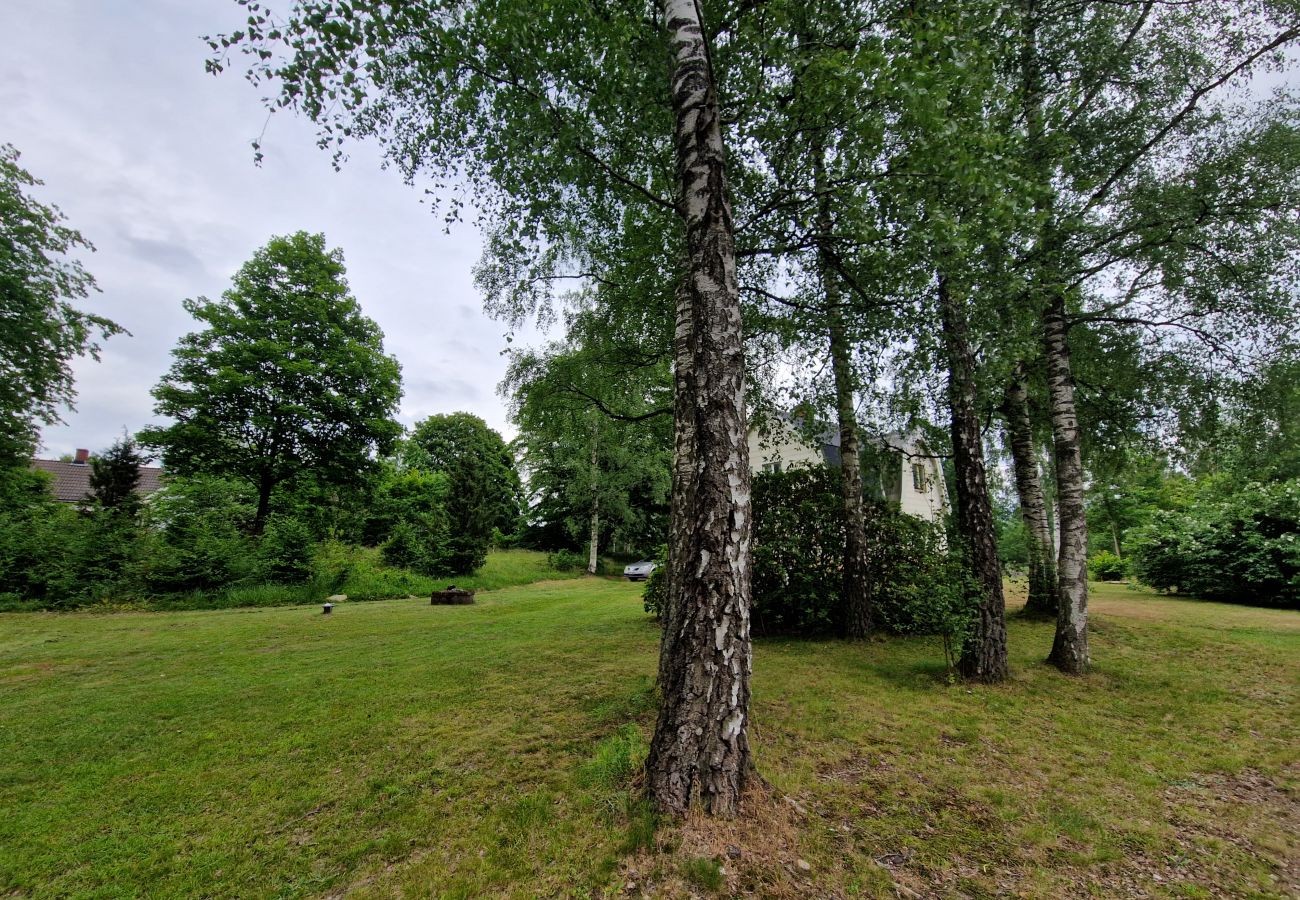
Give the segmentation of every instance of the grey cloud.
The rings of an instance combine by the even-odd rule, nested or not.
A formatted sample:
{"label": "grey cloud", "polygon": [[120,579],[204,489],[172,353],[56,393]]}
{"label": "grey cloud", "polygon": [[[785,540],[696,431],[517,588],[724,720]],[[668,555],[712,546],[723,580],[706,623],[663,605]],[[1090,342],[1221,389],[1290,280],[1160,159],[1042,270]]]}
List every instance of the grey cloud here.
{"label": "grey cloud", "polygon": [[137,258],[170,272],[185,275],[201,275],[206,271],[201,260],[185,247],[175,243],[126,235],[122,238]]}
{"label": "grey cloud", "polygon": [[21,149],[25,166],[47,183],[39,196],[62,207],[71,223],[99,248],[82,260],[103,289],[85,305],[118,321],[135,335],[107,341],[101,362],[77,361],[79,400],[66,425],[44,430],[48,453],[108,446],[124,426],[133,431],[153,420],[149,390],[167,368],[176,340],[195,326],[180,306],[184,297],[219,295],[237,268],[272,235],[303,229],[322,232],[345,252],[351,285],[365,312],[379,323],[407,378],[404,412],[415,416],[466,408],[504,431],[506,412],[494,389],[505,371],[503,326],[482,315],[471,271],[482,249],[478,234],[468,225],[445,235],[441,222],[395,172],[382,170],[377,148],[356,144],[342,172],[334,173],[327,154],[317,149],[311,125],[290,115],[275,115],[265,133],[266,161],[255,168],[249,144],[267,121],[259,95],[234,72],[215,79],[202,70],[206,49],[196,35],[238,28],[242,11],[229,0],[150,0],[134,4],[94,4],[76,0],[10,0],[0,5],[0,32],[6,35],[6,53],[0,56],[0,108],[5,108],[5,139]]}

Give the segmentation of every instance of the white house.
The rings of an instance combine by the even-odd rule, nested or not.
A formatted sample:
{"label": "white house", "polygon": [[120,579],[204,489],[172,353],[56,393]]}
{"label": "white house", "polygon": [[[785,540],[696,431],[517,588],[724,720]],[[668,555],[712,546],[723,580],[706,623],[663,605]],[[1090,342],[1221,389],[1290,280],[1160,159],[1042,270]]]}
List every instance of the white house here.
{"label": "white house", "polygon": [[[949,509],[946,485],[939,459],[932,454],[920,435],[891,432],[881,437],[863,436],[864,490],[867,496],[898,503],[900,511],[930,522],[942,521]],[[814,440],[807,439],[788,416],[778,416],[769,420],[762,430],[751,427],[748,438],[752,472],[778,472],[800,467],[823,465],[840,466],[840,437],[838,429],[829,429]]]}

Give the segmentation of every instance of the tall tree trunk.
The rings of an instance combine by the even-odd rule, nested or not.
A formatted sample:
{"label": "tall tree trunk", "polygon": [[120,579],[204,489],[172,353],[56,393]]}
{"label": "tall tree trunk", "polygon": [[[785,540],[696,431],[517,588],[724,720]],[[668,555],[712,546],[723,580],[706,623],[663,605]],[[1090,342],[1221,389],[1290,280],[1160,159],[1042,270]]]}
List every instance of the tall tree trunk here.
{"label": "tall tree trunk", "polygon": [[1003,408],[1008,434],[1016,486],[1022,519],[1026,532],[1029,569],[1029,588],[1025,611],[1029,615],[1055,618],[1059,608],[1059,585],[1056,578],[1055,555],[1038,463],[1024,377],[1018,371],[1006,392]]}
{"label": "tall tree trunk", "polygon": [[711,814],[735,815],[752,764],[748,739],[751,656],[750,625],[750,477],[746,429],[742,327],[734,242],[716,91],[697,0],[664,0],[665,19],[675,56],[671,82],[681,212],[687,235],[690,327],[685,352],[676,359],[678,387],[689,394],[674,407],[687,421],[677,421],[677,451],[688,450],[693,464],[674,500],[671,542],[674,548],[670,585],[671,637],[664,641],[660,669],[663,698],[646,765],[648,792],[660,810],[681,816],[697,801]]}
{"label": "tall tree trunk", "polygon": [[688,511],[694,506],[696,441],[693,408],[695,393],[692,359],[694,340],[693,305],[691,280],[688,275],[679,282],[676,293],[674,341],[674,449],[672,465],[669,533],[665,605],[661,613],[661,640],[658,681],[661,686],[672,678],[671,669],[677,662],[676,639],[679,628],[680,601],[683,595],[682,579],[686,570],[684,554],[690,552]]}
{"label": "tall tree trunk", "polygon": [[1057,280],[1060,246],[1053,224],[1055,201],[1042,106],[1043,74],[1037,48],[1037,18],[1039,14],[1036,0],[1023,0],[1021,67],[1030,161],[1047,199],[1042,209],[1046,223],[1038,246],[1036,274],[1041,295],[1044,354],[1047,368],[1049,405],[1053,435],[1059,547],[1057,565],[1059,591],[1056,633],[1048,661],[1067,673],[1082,674],[1088,670],[1086,553],[1087,533],[1083,491],[1083,474],[1068,343],[1065,295]]}
{"label": "tall tree trunk", "polygon": [[593,425],[590,466],[592,483],[591,498],[589,552],[589,557],[587,569],[588,574],[595,575],[598,567],[599,526],[600,522],[598,452],[596,433]]}
{"label": "tall tree trunk", "polygon": [[981,598],[972,631],[962,648],[957,669],[965,679],[983,682],[1003,681],[1008,675],[1004,597],[994,521],[987,485],[981,432],[976,401],[973,352],[970,346],[965,302],[953,298],[946,276],[940,274],[938,286],[938,297],[948,362],[949,394],[959,529],[972,571],[980,587]]}
{"label": "tall tree trunk", "polygon": [[258,500],[255,515],[251,527],[252,534],[259,535],[263,533],[269,513],[269,505],[272,493],[275,485],[275,481],[269,472],[262,472],[259,477],[258,484]]}
{"label": "tall tree trunk", "polygon": [[858,640],[867,638],[872,630],[872,607],[868,563],[862,474],[859,449],[859,436],[854,409],[852,365],[840,286],[830,259],[833,224],[829,192],[825,185],[825,165],[821,146],[815,146],[813,160],[815,186],[820,197],[817,221],[819,273],[823,289],[839,431],[845,535],[843,566],[842,599],[845,605],[847,638]]}
{"label": "tall tree trunk", "polygon": [[1044,350],[1047,367],[1049,400],[1054,443],[1060,546],[1058,560],[1060,600],[1054,643],[1048,661],[1068,674],[1084,674],[1090,665],[1087,629],[1087,583],[1086,555],[1088,539],[1084,497],[1083,474],[1069,349],[1064,293],[1053,289],[1047,303],[1043,323]]}

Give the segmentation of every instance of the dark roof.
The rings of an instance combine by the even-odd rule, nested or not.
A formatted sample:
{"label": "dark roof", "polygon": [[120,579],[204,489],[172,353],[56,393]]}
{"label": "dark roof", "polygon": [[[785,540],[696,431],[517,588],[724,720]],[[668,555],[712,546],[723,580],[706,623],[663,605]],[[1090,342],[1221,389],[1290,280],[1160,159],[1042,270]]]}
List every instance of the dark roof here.
{"label": "dark roof", "polygon": [[[77,503],[82,502],[90,492],[90,476],[92,469],[91,465],[51,460],[32,459],[32,468],[52,475],[51,490],[58,501]],[[136,493],[147,496],[162,488],[163,470],[158,467],[141,467]]]}

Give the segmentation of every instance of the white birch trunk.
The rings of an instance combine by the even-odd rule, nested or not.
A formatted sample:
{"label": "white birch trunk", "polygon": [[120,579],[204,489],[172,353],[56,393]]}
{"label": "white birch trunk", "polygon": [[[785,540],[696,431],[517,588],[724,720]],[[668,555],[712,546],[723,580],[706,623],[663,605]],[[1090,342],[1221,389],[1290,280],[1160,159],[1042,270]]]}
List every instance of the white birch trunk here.
{"label": "white birch trunk", "polygon": [[660,666],[663,700],[646,764],[648,792],[660,810],[681,816],[696,802],[712,814],[735,815],[749,770],[748,714],[751,655],[749,616],[750,480],[744,400],[744,358],[733,232],[717,97],[699,8],[694,0],[664,0],[665,20],[674,56],[671,80],[680,213],[687,231],[688,273],[679,306],[676,369],[674,499],[672,515],[670,594]]}

